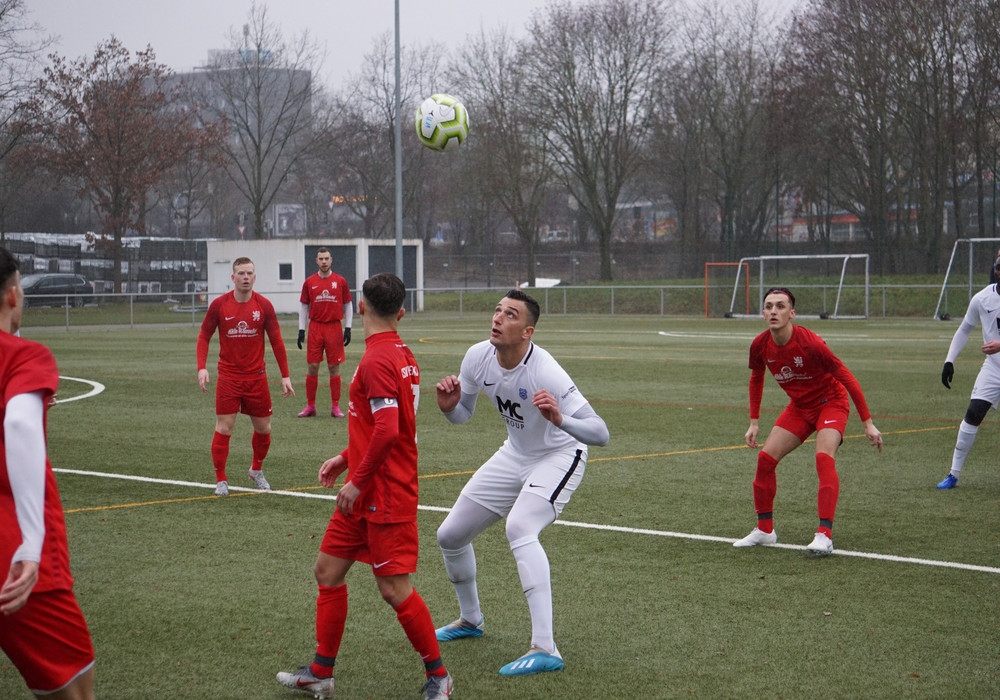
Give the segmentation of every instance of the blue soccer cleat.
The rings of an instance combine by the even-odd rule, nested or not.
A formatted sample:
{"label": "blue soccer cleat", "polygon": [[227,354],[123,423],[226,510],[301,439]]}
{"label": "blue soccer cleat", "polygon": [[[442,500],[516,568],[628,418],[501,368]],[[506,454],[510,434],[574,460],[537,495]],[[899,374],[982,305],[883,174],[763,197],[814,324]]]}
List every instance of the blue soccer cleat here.
{"label": "blue soccer cleat", "polygon": [[557,651],[550,654],[537,647],[531,647],[528,653],[516,660],[503,666],[499,671],[500,676],[518,676],[529,675],[552,671],[558,671],[564,669],[564,663]]}
{"label": "blue soccer cleat", "polygon": [[937,488],[942,490],[946,489],[950,489],[956,487],[958,483],[958,477],[954,475],[949,473],[942,481],[937,484]]}
{"label": "blue soccer cleat", "polygon": [[439,642],[445,642],[465,638],[474,638],[483,636],[485,623],[483,618],[478,625],[474,625],[460,617],[459,619],[443,627],[436,630],[436,637]]}

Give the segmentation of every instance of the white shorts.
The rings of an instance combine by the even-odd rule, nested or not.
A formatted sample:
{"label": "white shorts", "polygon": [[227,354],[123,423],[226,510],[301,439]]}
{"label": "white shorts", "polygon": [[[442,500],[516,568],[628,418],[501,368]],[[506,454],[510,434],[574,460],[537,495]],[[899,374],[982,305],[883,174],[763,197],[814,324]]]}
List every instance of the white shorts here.
{"label": "white shorts", "polygon": [[995,362],[985,361],[976,379],[972,392],[971,399],[977,399],[986,401],[991,404],[992,408],[996,409],[1000,400],[1000,371]]}
{"label": "white shorts", "polygon": [[462,495],[502,517],[506,517],[521,492],[532,493],[546,498],[553,506],[558,517],[583,478],[588,453],[585,446],[581,449],[570,449],[530,459],[516,452],[505,443],[473,475],[462,490]]}

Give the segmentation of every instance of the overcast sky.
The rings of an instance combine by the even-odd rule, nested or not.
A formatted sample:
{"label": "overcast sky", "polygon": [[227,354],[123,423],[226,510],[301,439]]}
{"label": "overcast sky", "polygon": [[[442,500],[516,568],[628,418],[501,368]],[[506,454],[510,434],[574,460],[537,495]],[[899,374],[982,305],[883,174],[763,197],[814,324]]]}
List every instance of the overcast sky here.
{"label": "overcast sky", "polygon": [[[29,19],[41,25],[48,34],[60,37],[53,51],[71,59],[92,55],[96,45],[114,35],[133,53],[152,45],[158,61],[181,73],[205,63],[209,49],[228,48],[230,29],[243,26],[252,3],[248,0],[28,0]],[[327,53],[320,73],[326,84],[334,90],[361,67],[360,57],[371,49],[373,39],[383,32],[394,32],[395,0],[286,0],[282,2],[260,2],[288,40],[306,30]],[[520,35],[533,11],[546,5],[544,0],[400,0],[401,43],[419,45],[433,41],[462,44],[468,35],[503,26]],[[792,0],[764,0],[778,9],[792,6]]]}

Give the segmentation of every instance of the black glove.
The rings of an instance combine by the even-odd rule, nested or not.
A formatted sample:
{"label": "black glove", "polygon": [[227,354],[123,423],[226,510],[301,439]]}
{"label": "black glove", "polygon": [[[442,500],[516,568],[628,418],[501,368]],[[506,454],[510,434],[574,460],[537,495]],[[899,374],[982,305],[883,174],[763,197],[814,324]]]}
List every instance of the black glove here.
{"label": "black glove", "polygon": [[302,350],[303,343],[305,340],[305,330],[301,328],[298,332],[297,341],[297,345],[298,349]]}
{"label": "black glove", "polygon": [[950,389],[950,383],[953,379],[954,375],[954,367],[952,362],[945,362],[941,374],[941,381],[946,388]]}
{"label": "black glove", "polygon": [[351,341],[351,328],[347,326],[344,330],[343,339],[343,344],[345,347],[349,345]]}

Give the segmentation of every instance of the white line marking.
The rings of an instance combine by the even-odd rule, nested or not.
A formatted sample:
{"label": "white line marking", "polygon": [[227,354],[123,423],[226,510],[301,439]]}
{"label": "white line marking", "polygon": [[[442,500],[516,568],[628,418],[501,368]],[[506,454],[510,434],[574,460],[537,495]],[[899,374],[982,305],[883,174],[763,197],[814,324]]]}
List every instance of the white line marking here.
{"label": "white line marking", "polygon": [[64,399],[57,399],[56,402],[58,404],[70,402],[92,397],[101,393],[105,390],[105,386],[99,382],[78,378],[59,375],[60,380],[66,380],[80,382],[90,385],[92,387],[91,391],[85,394]]}
{"label": "white line marking", "polygon": [[[732,545],[736,538],[616,526],[561,520],[556,520],[554,524],[585,529],[721,543]],[[847,556],[902,563],[974,571],[993,574],[1000,574],[1000,568],[945,561],[837,549],[833,552],[835,556]],[[83,476],[92,476],[177,486],[184,486],[214,490],[215,483],[194,482],[139,476],[97,472],[93,471],[54,468],[53,472]],[[336,493],[318,493],[297,491],[273,490],[271,494],[302,498],[336,501]],[[778,544],[762,546],[799,551],[806,551],[805,545]],[[451,509],[447,507],[429,506],[418,506],[418,510],[442,513],[448,513]],[[229,491],[258,492],[256,488],[229,485]]]}

